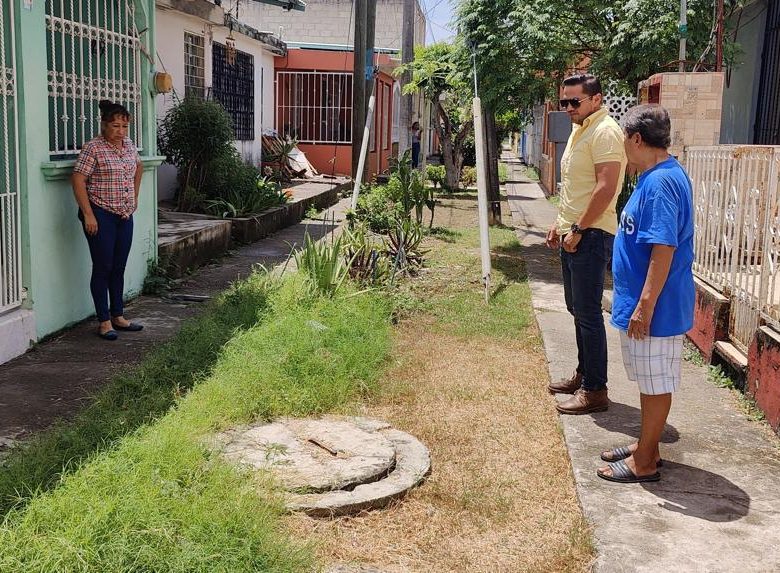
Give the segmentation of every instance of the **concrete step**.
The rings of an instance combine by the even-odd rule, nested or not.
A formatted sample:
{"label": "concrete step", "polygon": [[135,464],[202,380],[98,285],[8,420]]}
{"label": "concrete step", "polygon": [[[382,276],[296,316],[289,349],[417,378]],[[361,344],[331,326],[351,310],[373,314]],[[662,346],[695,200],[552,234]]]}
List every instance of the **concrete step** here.
{"label": "concrete step", "polygon": [[715,352],[730,365],[737,370],[744,373],[747,369],[748,363],[747,357],[744,353],[731,343],[726,341],[717,341],[715,344]]}
{"label": "concrete step", "polygon": [[225,254],[230,246],[232,225],[230,221],[199,214],[160,211],[158,217],[158,255],[160,262],[170,277],[179,277],[194,269],[204,265],[208,262]]}

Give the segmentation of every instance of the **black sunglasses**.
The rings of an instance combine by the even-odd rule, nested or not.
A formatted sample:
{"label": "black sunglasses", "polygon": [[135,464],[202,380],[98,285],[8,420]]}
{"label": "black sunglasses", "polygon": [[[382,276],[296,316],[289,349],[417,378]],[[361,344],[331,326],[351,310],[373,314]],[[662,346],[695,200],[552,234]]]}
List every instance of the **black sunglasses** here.
{"label": "black sunglasses", "polygon": [[583,101],[587,100],[593,97],[593,95],[584,98],[580,98],[560,99],[559,102],[560,108],[565,109],[570,106],[574,109],[578,109]]}

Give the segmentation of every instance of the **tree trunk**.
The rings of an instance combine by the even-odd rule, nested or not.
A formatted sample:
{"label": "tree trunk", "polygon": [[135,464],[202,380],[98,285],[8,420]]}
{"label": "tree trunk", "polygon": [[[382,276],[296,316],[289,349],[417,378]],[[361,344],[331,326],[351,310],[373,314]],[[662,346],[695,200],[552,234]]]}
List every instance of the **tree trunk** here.
{"label": "tree trunk", "polygon": [[490,225],[501,225],[502,223],[498,169],[499,152],[498,147],[494,108],[490,107],[486,108],[485,117],[485,134],[487,166],[486,165],[488,186],[487,195],[489,203],[489,212],[488,216]]}
{"label": "tree trunk", "polygon": [[441,138],[442,153],[445,169],[445,182],[449,190],[457,190],[459,186],[459,178],[460,170],[456,162],[453,142],[448,138]]}
{"label": "tree trunk", "polygon": [[451,190],[457,190],[459,186],[460,172],[460,167],[457,162],[456,151],[452,136],[452,126],[449,118],[440,101],[435,102],[437,112],[439,119],[437,123],[437,130],[440,141],[445,169],[446,186]]}

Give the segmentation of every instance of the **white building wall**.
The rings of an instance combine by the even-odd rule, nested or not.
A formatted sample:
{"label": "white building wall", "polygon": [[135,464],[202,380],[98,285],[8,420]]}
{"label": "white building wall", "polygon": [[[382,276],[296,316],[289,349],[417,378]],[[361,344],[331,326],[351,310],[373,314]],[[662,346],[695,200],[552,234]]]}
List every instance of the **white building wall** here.
{"label": "white building wall", "polygon": [[[281,30],[281,39],[287,42],[321,43],[328,44],[353,44],[354,28],[351,0],[308,0],[305,11],[287,11],[281,8],[256,2],[242,3],[240,19],[254,28],[279,35]],[[376,22],[376,47],[400,50],[401,44],[403,0],[378,0]],[[415,44],[425,44],[426,18],[418,2],[416,2],[415,35]]]}
{"label": "white building wall", "polygon": [[[170,10],[162,10],[158,8],[156,14],[158,66],[172,75],[174,88],[171,93],[158,96],[156,102],[158,121],[184,94],[184,31],[204,36],[205,58],[204,76],[207,95],[212,85],[212,44],[214,40],[224,45],[228,32],[227,28],[207,22],[201,19]],[[254,55],[255,87],[255,139],[251,141],[235,141],[236,148],[245,160],[256,164],[260,164],[262,143],[261,136],[264,129],[273,129],[274,119],[273,115],[274,103],[273,81],[274,75],[274,56],[255,40],[234,32],[233,36],[238,50]],[[158,196],[160,200],[170,199],[174,196],[177,185],[175,167],[164,163],[158,170]]]}

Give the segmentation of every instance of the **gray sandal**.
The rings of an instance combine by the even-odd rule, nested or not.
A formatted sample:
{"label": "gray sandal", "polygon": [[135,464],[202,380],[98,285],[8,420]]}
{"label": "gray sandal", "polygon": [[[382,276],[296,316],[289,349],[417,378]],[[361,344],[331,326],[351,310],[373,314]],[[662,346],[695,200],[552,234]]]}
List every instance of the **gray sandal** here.
{"label": "gray sandal", "polygon": [[659,471],[649,475],[637,476],[627,465],[623,460],[609,464],[612,474],[611,476],[597,469],[597,475],[605,480],[620,483],[638,483],[659,481],[661,477]]}
{"label": "gray sandal", "polygon": [[[627,445],[622,447],[614,448],[608,452],[609,457],[605,456],[605,452],[601,452],[600,458],[604,461],[609,463],[613,463],[618,461],[623,460],[631,456],[632,454]],[[663,467],[663,460],[659,459],[656,464],[656,467]]]}

